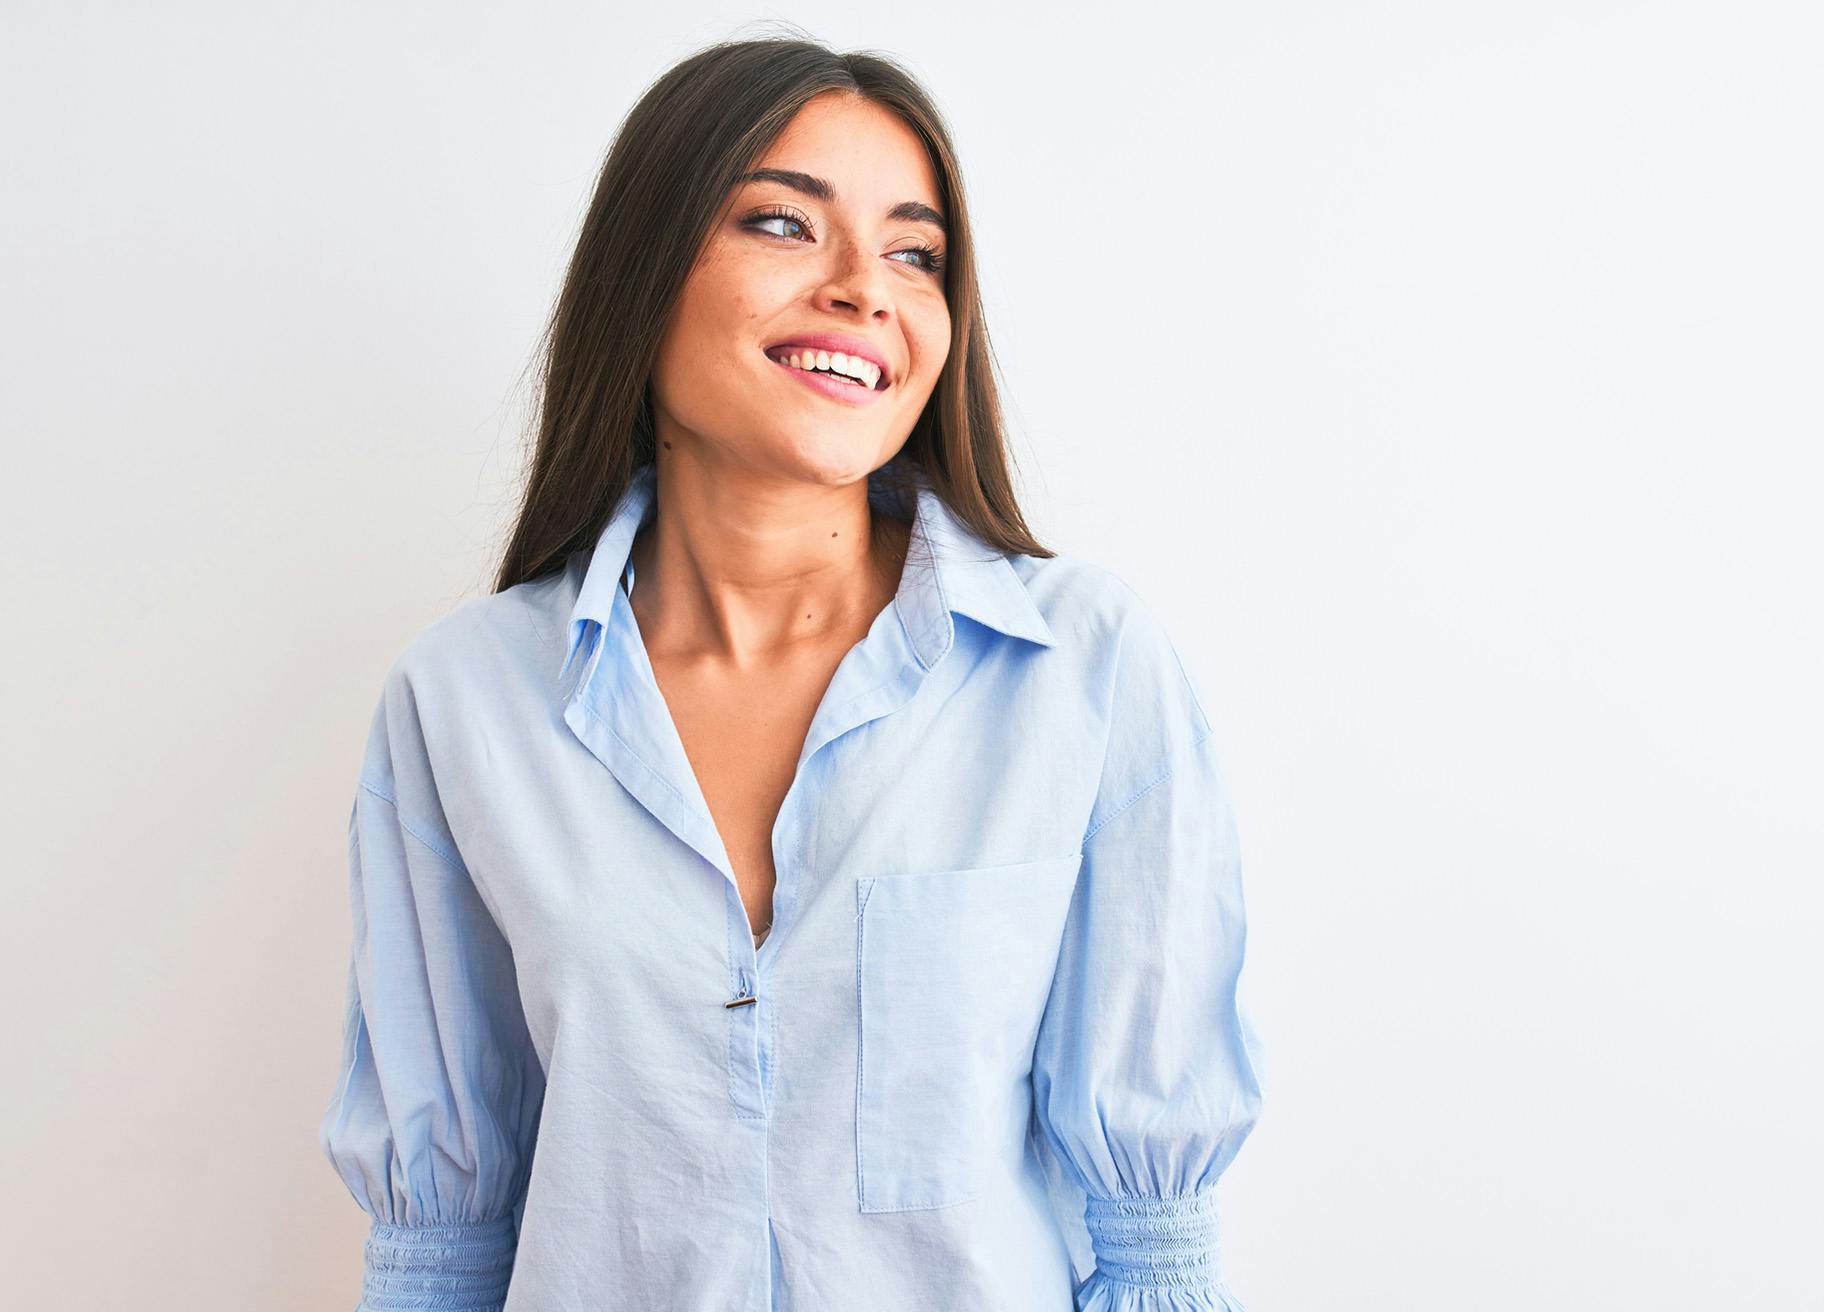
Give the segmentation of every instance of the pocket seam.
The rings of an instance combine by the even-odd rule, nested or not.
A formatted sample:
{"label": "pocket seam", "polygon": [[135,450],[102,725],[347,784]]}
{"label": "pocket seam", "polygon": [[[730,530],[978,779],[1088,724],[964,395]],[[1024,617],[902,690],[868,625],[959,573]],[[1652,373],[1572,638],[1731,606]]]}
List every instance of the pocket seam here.
{"label": "pocket seam", "polygon": [[865,1214],[876,1214],[939,1210],[978,1200],[984,1191],[978,1179],[965,1195],[940,1202],[870,1206],[867,1200],[867,1157],[865,1146],[867,1137],[864,1133],[866,1052],[865,1041],[868,995],[865,985],[865,942],[867,926],[865,911],[878,879],[871,877],[857,880],[856,987],[857,1013],[857,1075],[856,1104],[857,1201],[859,1210]]}
{"label": "pocket seam", "polygon": [[884,884],[896,886],[953,875],[966,875],[985,874],[998,871],[1009,871],[1063,864],[1068,861],[1081,861],[1084,854],[1080,850],[1066,854],[1018,861],[964,867],[942,867],[926,870],[880,873],[856,876],[856,883],[869,885]]}

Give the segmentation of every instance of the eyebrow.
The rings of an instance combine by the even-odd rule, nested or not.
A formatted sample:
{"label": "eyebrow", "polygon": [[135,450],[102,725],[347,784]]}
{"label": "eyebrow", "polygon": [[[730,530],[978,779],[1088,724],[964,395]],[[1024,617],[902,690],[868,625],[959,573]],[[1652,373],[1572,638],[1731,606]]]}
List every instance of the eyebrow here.
{"label": "eyebrow", "polygon": [[[741,174],[736,182],[771,182],[779,184],[826,203],[833,203],[837,199],[835,188],[826,180],[800,171],[767,167]],[[929,223],[947,234],[947,225],[942,214],[925,203],[917,201],[903,201],[887,211],[887,219]]]}

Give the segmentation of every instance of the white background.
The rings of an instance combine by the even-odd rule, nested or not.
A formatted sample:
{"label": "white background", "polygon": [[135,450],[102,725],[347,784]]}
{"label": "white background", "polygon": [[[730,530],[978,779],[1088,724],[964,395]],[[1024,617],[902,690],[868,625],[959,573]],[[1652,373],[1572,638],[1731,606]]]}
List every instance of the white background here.
{"label": "white background", "polygon": [[366,1226],[314,1139],[336,1073],[347,944],[346,811],[380,676],[412,633],[487,585],[513,503],[534,345],[611,133],[643,87],[680,56],[772,12],[841,47],[891,50],[926,80],[955,128],[979,227],[988,308],[1028,504],[1043,542],[1114,568],[1161,612],[1203,690],[1238,797],[1251,919],[1249,997],[1269,1046],[1267,1113],[1223,1183],[1225,1268],[1252,1312],[1821,1308],[1821,842],[1820,365],[1824,360],[1824,33],[1814,5],[1530,2],[1525,4],[803,5],[786,10],[571,4],[9,4],[0,66],[4,711],[5,1303],[20,1308],[316,1309],[353,1306]]}

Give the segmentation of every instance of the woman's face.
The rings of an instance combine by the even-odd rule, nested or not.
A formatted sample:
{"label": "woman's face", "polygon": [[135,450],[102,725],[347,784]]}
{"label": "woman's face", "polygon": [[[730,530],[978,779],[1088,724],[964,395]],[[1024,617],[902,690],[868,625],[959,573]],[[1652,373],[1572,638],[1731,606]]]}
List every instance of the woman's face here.
{"label": "woman's face", "polygon": [[[709,234],[661,342],[651,384],[658,440],[706,463],[738,463],[782,477],[844,485],[863,477],[898,452],[924,408],[948,356],[951,326],[941,262],[946,248],[935,175],[920,139],[892,113],[849,93],[832,92],[809,101],[733,192]],[[841,343],[816,340],[820,334],[853,340],[855,353],[885,367],[873,388],[805,370],[819,346],[832,356]]]}

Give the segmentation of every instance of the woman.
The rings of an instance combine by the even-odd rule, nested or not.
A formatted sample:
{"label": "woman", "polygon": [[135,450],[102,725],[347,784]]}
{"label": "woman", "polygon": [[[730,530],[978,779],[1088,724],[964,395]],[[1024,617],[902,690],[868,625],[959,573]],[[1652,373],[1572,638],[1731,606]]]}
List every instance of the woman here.
{"label": "woman", "polygon": [[1171,643],[1131,590],[1108,571],[1046,551],[1028,535],[1011,492],[957,162],[928,96],[893,62],[792,40],[719,44],[682,62],[645,93],[610,151],[550,328],[537,450],[496,588],[419,632],[385,678],[350,818],[354,936],[342,1073],[320,1131],[324,1151],[371,1217],[364,1309],[1004,1312],[1238,1310],[1216,1264],[1214,1186],[1257,1117],[1259,1049],[1236,995],[1246,933],[1233,817],[1203,707]]}

